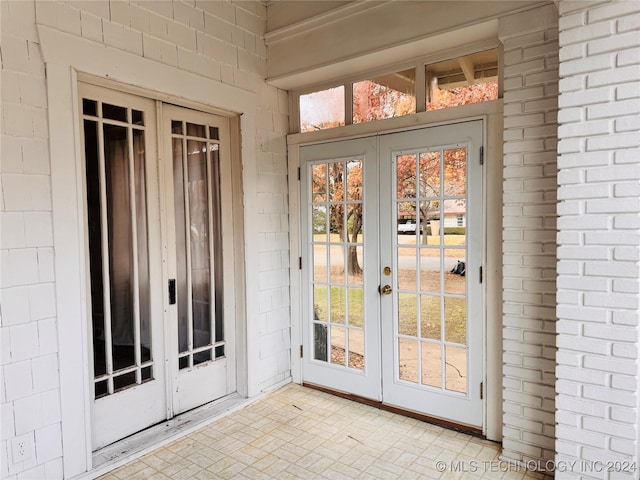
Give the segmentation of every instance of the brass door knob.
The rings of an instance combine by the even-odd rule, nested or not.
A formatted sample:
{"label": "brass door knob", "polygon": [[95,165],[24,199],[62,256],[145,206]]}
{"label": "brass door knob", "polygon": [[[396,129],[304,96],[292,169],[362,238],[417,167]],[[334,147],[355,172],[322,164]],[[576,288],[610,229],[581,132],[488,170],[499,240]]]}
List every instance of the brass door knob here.
{"label": "brass door knob", "polygon": [[392,287],[389,285],[386,285],[379,287],[379,293],[382,295],[390,295],[392,291]]}

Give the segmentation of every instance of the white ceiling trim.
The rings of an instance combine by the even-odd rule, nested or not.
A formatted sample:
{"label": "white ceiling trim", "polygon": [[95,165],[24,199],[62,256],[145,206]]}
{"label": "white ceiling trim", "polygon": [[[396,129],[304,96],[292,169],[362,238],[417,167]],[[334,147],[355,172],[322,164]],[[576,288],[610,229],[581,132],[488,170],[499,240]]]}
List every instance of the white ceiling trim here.
{"label": "white ceiling trim", "polygon": [[326,28],[332,24],[360,14],[366,11],[377,8],[391,2],[390,0],[384,1],[363,0],[354,2],[334,9],[324,13],[266,33],[264,37],[266,46],[268,46],[292,39],[300,35],[307,34],[311,31],[321,28]]}
{"label": "white ceiling trim", "polygon": [[415,60],[432,58],[434,62],[447,59],[442,53],[456,49],[469,50],[471,45],[491,45],[487,48],[492,48],[496,46],[498,33],[498,21],[495,19],[472,25],[405,43],[390,45],[386,48],[368,52],[364,55],[356,55],[344,58],[337,62],[317,66],[313,68],[300,70],[277,77],[268,78],[266,82],[281,89],[292,90],[324,83],[351,76],[361,72],[375,71],[382,68]]}

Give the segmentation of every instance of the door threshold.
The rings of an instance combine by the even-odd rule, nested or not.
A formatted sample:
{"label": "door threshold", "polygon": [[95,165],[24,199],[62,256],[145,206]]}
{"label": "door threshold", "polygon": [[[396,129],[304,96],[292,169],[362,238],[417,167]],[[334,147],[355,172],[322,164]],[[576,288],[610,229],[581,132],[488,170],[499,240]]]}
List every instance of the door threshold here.
{"label": "door threshold", "polygon": [[172,419],[160,423],[93,452],[92,459],[93,469],[85,474],[74,478],[81,479],[95,478],[185,436],[259,400],[261,395],[248,399],[234,393],[179,415]]}
{"label": "door threshold", "polygon": [[452,421],[426,415],[422,413],[405,409],[356,395],[347,393],[310,383],[303,382],[303,386],[353,401],[374,407],[383,410],[419,420],[428,423],[452,430],[482,438],[486,438],[481,429],[471,426],[454,422]]}

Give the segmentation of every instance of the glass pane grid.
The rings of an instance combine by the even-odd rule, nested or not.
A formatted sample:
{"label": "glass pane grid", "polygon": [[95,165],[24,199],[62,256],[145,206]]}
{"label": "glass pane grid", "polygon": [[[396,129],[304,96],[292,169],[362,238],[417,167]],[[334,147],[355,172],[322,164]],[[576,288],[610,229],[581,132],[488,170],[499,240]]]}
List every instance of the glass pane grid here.
{"label": "glass pane grid", "polygon": [[358,159],[347,159],[313,164],[309,165],[310,179],[310,231],[312,260],[311,277],[313,306],[311,332],[313,349],[312,358],[340,367],[364,371],[364,300],[362,284],[364,240],[362,234],[363,209],[362,192],[362,162]]}
{"label": "glass pane grid", "polygon": [[216,299],[222,298],[220,213],[219,170],[219,132],[217,127],[173,120],[172,125],[176,249],[178,254],[177,286],[178,320],[178,368],[183,369],[224,358],[225,354],[222,313],[216,306]]}
{"label": "glass pane grid", "polygon": [[466,287],[464,269],[466,254],[466,235],[463,227],[451,231],[448,219],[452,214],[457,228],[460,215],[466,215],[466,149],[457,147],[427,151],[404,152],[395,156],[395,213],[398,230],[395,243],[397,320],[395,328],[399,380],[448,392],[466,393],[466,346],[467,342]]}
{"label": "glass pane grid", "polygon": [[91,283],[91,311],[93,338],[94,395],[98,398],[153,379],[149,293],[149,270],[147,235],[144,112],[127,107],[90,99],[82,99],[83,113],[86,117],[84,122],[85,158],[87,182],[87,198]]}

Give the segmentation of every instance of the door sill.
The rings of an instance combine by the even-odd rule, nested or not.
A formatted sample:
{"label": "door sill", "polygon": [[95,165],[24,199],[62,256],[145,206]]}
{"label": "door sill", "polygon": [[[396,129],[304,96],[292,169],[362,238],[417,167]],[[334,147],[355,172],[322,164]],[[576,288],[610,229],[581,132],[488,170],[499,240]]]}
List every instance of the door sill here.
{"label": "door sill", "polygon": [[179,415],[172,419],[165,421],[98,450],[92,453],[93,469],[85,474],[74,478],[79,479],[95,478],[189,434],[251,404],[262,397],[260,396],[248,399],[234,393]]}
{"label": "door sill", "polygon": [[383,410],[409,417],[445,428],[482,438],[485,438],[480,428],[454,422],[452,421],[426,415],[422,413],[405,409],[356,395],[343,392],[331,389],[315,384],[303,382],[303,386],[347,399],[353,401],[371,406]]}

